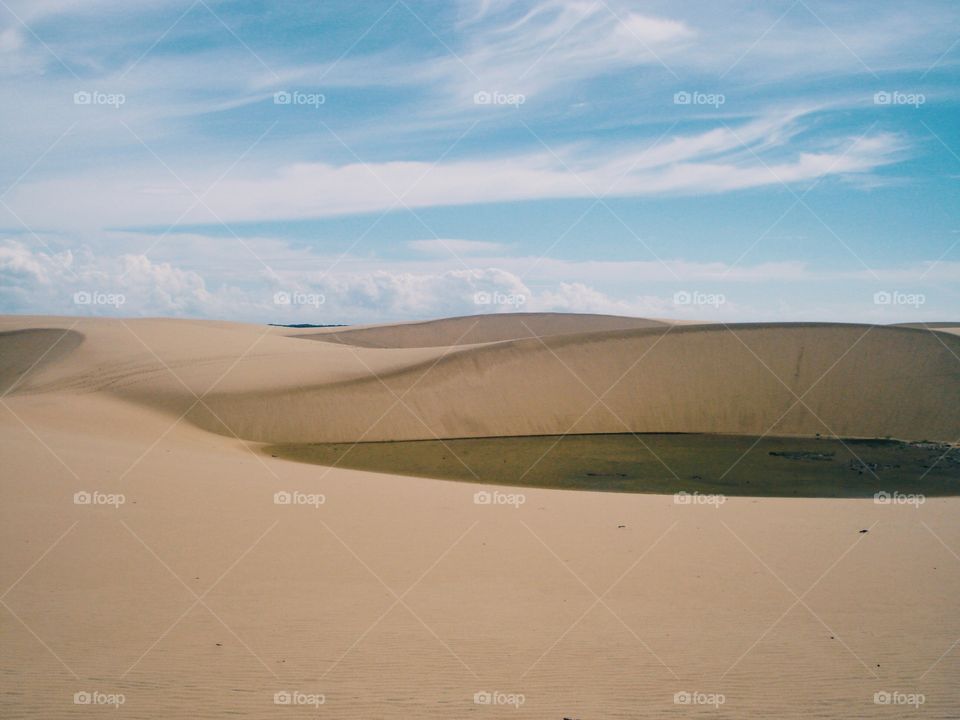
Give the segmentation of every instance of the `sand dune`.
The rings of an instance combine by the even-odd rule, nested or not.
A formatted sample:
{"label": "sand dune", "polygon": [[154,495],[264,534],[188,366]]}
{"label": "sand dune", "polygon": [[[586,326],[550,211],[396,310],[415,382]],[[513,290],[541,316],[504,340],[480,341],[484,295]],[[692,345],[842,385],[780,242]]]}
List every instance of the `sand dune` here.
{"label": "sand dune", "polygon": [[[722,507],[676,504],[670,496],[524,488],[518,508],[475,504],[476,485],[292,462],[263,453],[256,440],[342,439],[389,438],[563,430],[623,432],[618,416],[637,429],[754,432],[836,433],[956,440],[959,338],[944,331],[841,325],[657,326],[586,331],[578,317],[544,339],[512,338],[515,321],[496,339],[446,348],[379,331],[383,348],[304,340],[302,330],[199,321],[8,317],[0,319],[0,364],[5,395],[0,403],[0,600],[0,716],[67,719],[107,711],[119,717],[385,717],[650,718],[679,713],[675,693],[723,693],[724,705],[694,709],[716,717],[874,717],[876,692],[923,692],[925,717],[956,717],[960,578],[951,548],[960,547],[957,497],[930,498],[921,507],[881,505],[862,499],[729,498]],[[287,691],[324,694],[321,710],[275,706],[274,694]],[[491,690],[525,696],[519,709],[477,706],[473,695]],[[122,693],[120,710],[73,704],[75,692]],[[323,494],[318,507],[275,504],[275,492]],[[82,491],[124,494],[117,507],[73,502]],[[583,441],[567,451],[580,458],[594,447]],[[394,391],[411,407],[389,410]],[[586,412],[597,393],[609,407]]]}
{"label": "sand dune", "polygon": [[941,333],[960,334],[960,323],[952,322],[931,322],[927,323],[907,323],[896,326],[936,331]]}
{"label": "sand dune", "polygon": [[44,366],[56,362],[66,356],[82,342],[83,336],[75,331],[50,328],[28,328],[18,330],[0,331],[0,394],[5,394],[14,390],[19,382],[28,372],[38,370]]}
{"label": "sand dune", "polygon": [[[670,432],[897,438],[954,442],[960,435],[960,340],[952,334],[900,327],[823,324],[670,325],[560,334],[447,347],[374,348],[306,341],[290,330],[157,320],[129,321],[85,321],[14,392],[105,392],[171,413],[183,413],[202,394],[206,399],[187,414],[189,420],[209,430],[261,442],[339,442],[581,433]],[[55,338],[55,330],[39,329],[6,337],[9,355],[26,363],[43,338]],[[423,331],[417,327],[411,336],[385,329],[357,330],[352,339],[364,343],[364,333],[402,345]],[[590,317],[563,321],[541,315],[539,329],[557,331],[592,324]],[[509,335],[523,318],[506,316],[502,335]],[[497,317],[483,318],[485,336],[494,336]],[[440,333],[464,332],[462,317]]]}
{"label": "sand dune", "polygon": [[[214,390],[208,405],[242,437],[273,442],[330,442],[603,432],[686,432],[743,434],[826,435],[955,441],[960,435],[960,368],[953,353],[960,353],[960,344],[952,337],[935,338],[926,332],[881,327],[814,325],[759,325],[722,328],[707,326],[608,331],[509,341],[450,352],[353,380],[305,385],[285,391],[227,393]],[[194,419],[214,430],[210,417],[198,414]]]}
{"label": "sand dune", "polygon": [[455,346],[517,339],[609,330],[666,327],[671,323],[658,320],[590,314],[542,313],[503,313],[499,314],[448,318],[423,322],[373,326],[354,329],[340,329],[294,335],[303,338],[343,343],[361,347],[394,348]]}

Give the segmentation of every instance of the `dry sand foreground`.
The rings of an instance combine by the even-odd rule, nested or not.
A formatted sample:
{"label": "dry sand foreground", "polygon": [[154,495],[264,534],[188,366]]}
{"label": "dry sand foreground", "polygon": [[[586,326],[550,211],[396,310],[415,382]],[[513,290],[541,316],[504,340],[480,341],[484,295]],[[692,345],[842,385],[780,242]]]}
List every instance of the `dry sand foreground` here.
{"label": "dry sand foreground", "polygon": [[[301,330],[215,322],[17,317],[0,319],[0,448],[4,476],[0,488],[0,717],[437,717],[626,718],[667,716],[758,717],[959,717],[960,702],[960,497],[929,498],[921,505],[838,499],[727,498],[722,504],[676,504],[672,496],[500,488],[523,498],[523,504],[475,505],[477,485],[294,463],[260,451],[263,443],[342,442],[575,433],[685,432],[893,438],[955,443],[960,439],[960,340],[955,325],[925,328],[842,325],[671,325],[645,319],[524,314],[354,329]],[[476,693],[491,693],[510,704],[477,704]],[[298,505],[273,502],[283,492],[297,494]],[[91,503],[74,503],[77,492],[95,493]],[[117,709],[86,701],[123,700]]]}

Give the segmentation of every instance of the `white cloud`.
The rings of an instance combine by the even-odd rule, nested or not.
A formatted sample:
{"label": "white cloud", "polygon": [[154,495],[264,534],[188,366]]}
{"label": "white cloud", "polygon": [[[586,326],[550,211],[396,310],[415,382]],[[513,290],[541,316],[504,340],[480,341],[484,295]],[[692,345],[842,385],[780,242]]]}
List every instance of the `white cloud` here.
{"label": "white cloud", "polygon": [[477,89],[498,90],[533,94],[549,92],[558,87],[618,68],[625,68],[659,62],[653,53],[667,53],[681,49],[697,33],[681,20],[640,14],[622,9],[618,14],[609,4],[583,1],[543,0],[521,14],[515,6],[504,5],[482,15],[482,21],[465,26],[461,68],[447,61],[443,67],[449,76],[448,82],[455,93],[456,78],[475,86],[468,94]]}
{"label": "white cloud", "polygon": [[447,256],[467,256],[481,254],[487,254],[495,252],[502,252],[505,248],[502,243],[457,239],[443,239],[437,238],[412,241],[406,244],[413,250],[430,255]]}
{"label": "white cloud", "polygon": [[0,53],[9,53],[19,50],[23,45],[23,37],[21,32],[17,28],[11,27],[0,30]]}
{"label": "white cloud", "polygon": [[655,45],[666,42],[690,39],[698,34],[682,21],[652,17],[632,12],[621,18],[621,22],[617,27],[618,32],[643,43]]}
{"label": "white cloud", "polygon": [[[32,250],[23,242],[8,240],[0,244],[0,301],[6,311],[63,314],[90,312],[101,314],[219,316],[224,310],[222,299],[207,291],[203,278],[196,272],[179,268],[165,262],[157,263],[141,255],[96,256],[86,247],[78,251],[52,252],[48,250]],[[77,306],[73,295],[78,292],[123,295],[124,301],[121,306],[103,305]]]}
{"label": "white cloud", "polygon": [[[720,128],[693,135],[679,135],[656,147],[631,145],[601,149],[579,145],[507,157],[467,159],[430,164],[422,161],[333,164],[317,162],[243,166],[219,181],[208,165],[177,172],[194,193],[213,185],[202,204],[153,157],[147,156],[147,164],[36,181],[26,180],[12,191],[5,202],[32,228],[88,228],[180,223],[209,223],[322,217],[380,211],[407,205],[411,208],[553,198],[591,198],[595,195],[642,196],[665,194],[705,194],[804,182],[826,176],[868,172],[900,159],[906,147],[900,136],[878,132],[865,137],[836,137],[829,145],[819,138],[816,150],[791,150],[780,147],[783,136],[799,132],[797,111],[746,123],[737,128]],[[0,210],[0,223],[15,227],[20,221]]]}
{"label": "white cloud", "polygon": [[617,299],[581,282],[562,282],[556,289],[546,290],[535,296],[528,309],[539,311],[577,312],[637,316],[664,317],[671,314],[675,308],[667,298],[650,295],[627,299]]}
{"label": "white cloud", "polygon": [[[482,89],[524,93],[547,101],[580,90],[587,81],[636,68],[655,68],[656,74],[644,73],[638,92],[662,88],[686,78],[719,78],[731,96],[750,93],[758,83],[794,81],[834,74],[928,69],[956,38],[949,29],[956,24],[957,10],[944,4],[915,5],[908,10],[894,2],[877,2],[859,9],[818,7],[816,16],[802,3],[791,8],[746,2],[646,3],[642,14],[630,0],[542,0],[526,3],[465,0],[460,3],[462,19],[445,38],[455,53],[432,53],[427,57],[398,54],[394,48],[313,66],[285,67],[277,72],[286,79],[305,81],[321,76],[329,85],[364,86],[378,83],[395,87],[418,85],[430,88],[432,97],[467,105],[472,92]],[[560,105],[544,102],[556,112]]]}
{"label": "white cloud", "polygon": [[[378,322],[494,312],[531,311],[590,312],[642,316],[716,320],[828,319],[832,320],[913,321],[934,315],[948,317],[953,298],[941,290],[960,283],[960,262],[921,263],[891,270],[817,271],[800,262],[771,263],[737,268],[722,263],[656,262],[577,262],[548,259],[534,265],[531,258],[484,258],[484,265],[464,268],[454,259],[399,262],[387,269],[374,258],[351,258],[334,272],[326,272],[334,260],[298,249],[283,250],[283,243],[270,239],[250,240],[254,252],[271,252],[281,265],[273,276],[265,271],[238,273],[231,264],[196,262],[196,257],[237,255],[234,239],[192,237],[189,244],[198,251],[185,258],[150,259],[142,253],[99,254],[85,246],[74,252],[32,248],[19,239],[0,240],[0,311],[75,315],[174,316],[285,323],[349,323]],[[922,293],[928,298],[922,308],[874,305],[873,294],[878,291]],[[674,293],[681,290],[724,295],[727,301],[719,308],[674,305]],[[123,295],[122,306],[76,305],[73,295],[78,292]],[[807,292],[816,287],[817,307],[791,311],[797,292]],[[287,304],[275,302],[277,293],[288,293],[294,301]]]}
{"label": "white cloud", "polygon": [[[753,284],[830,282],[842,275],[857,282],[953,282],[957,266],[912,264],[871,274],[852,263],[825,273],[796,260],[743,267],[673,258],[661,262],[571,262],[527,257],[531,247],[455,238],[418,240],[402,248],[415,254],[385,263],[347,256],[330,276],[304,268],[327,267],[335,261],[268,237],[246,238],[254,253],[237,243],[176,233],[145,257],[156,236],[102,231],[106,228],[195,223],[274,222],[386,211],[403,203],[415,208],[547,199],[700,195],[806,183],[833,176],[865,189],[900,180],[875,171],[907,157],[909,126],[887,113],[873,132],[861,138],[871,93],[861,93],[865,68],[925,71],[940,58],[928,81],[957,64],[947,51],[959,9],[943,2],[904,7],[888,1],[859,8],[816,6],[827,28],[799,3],[773,27],[783,8],[747,2],[645,3],[641,14],[629,0],[464,0],[455,24],[446,4],[434,14],[411,3],[448,46],[423,27],[401,42],[361,42],[333,68],[334,51],[311,66],[315,53],[291,33],[290,47],[275,42],[309,4],[278,5],[267,34],[233,3],[209,4],[258,51],[269,70],[199,4],[129,73],[124,72],[190,4],[181,0],[132,5],[124,0],[7,0],[83,80],[83,88],[28,31],[10,18],[0,32],[0,82],[11,101],[1,105],[3,188],[27,175],[3,197],[17,215],[0,210],[0,227],[20,227],[20,219],[41,233],[62,230],[49,251],[18,242],[0,245],[4,308],[62,311],[71,290],[98,283],[130,292],[129,312],[268,319],[277,310],[267,301],[277,282],[257,258],[265,258],[292,287],[332,294],[327,307],[349,319],[450,314],[468,309],[472,292],[529,293],[529,307],[646,313],[657,308],[661,284],[676,281]],[[331,93],[322,116],[270,105],[272,90],[299,85]],[[703,90],[731,66],[719,85],[730,98],[725,108],[677,108],[670,103],[674,90]],[[73,105],[72,93],[80,89],[122,92],[130,98],[122,110]],[[524,109],[477,107],[471,100],[477,89],[528,93]],[[230,170],[195,210],[184,213],[197,200],[163,165],[167,164],[198,194]],[[932,104],[957,98],[955,83],[928,94]],[[350,150],[317,126],[320,116],[349,142]],[[278,128],[231,166],[274,119]],[[343,13],[345,35],[350,35],[352,13]],[[673,119],[682,123],[653,143]],[[371,41],[396,18],[389,14]],[[90,249],[75,239],[86,230]],[[469,127],[461,145],[449,145]],[[145,148],[120,119],[151,147]],[[390,13],[408,13],[400,3]]]}

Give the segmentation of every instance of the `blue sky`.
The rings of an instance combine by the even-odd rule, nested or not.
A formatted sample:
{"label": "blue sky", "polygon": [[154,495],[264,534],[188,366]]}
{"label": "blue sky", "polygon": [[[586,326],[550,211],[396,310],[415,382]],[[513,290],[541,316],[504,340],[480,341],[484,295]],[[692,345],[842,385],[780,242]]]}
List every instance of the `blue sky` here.
{"label": "blue sky", "polygon": [[0,113],[5,137],[0,150],[0,312],[205,317],[274,322],[374,322],[511,310],[596,312],[725,320],[834,320],[888,322],[960,319],[960,82],[960,7],[953,2],[685,2],[444,0],[299,3],[190,0],[3,0],[0,4]]}

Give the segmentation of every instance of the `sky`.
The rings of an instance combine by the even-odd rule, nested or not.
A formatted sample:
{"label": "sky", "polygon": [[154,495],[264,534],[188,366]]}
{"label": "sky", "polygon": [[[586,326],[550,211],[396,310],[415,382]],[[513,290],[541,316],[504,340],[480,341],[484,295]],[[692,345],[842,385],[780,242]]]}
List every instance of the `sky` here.
{"label": "sky", "polygon": [[514,311],[590,312],[700,320],[900,322],[960,320],[960,6],[951,1],[888,2],[640,0],[329,0],[321,3],[196,0],[0,0],[0,313],[208,318],[275,323],[352,324]]}

